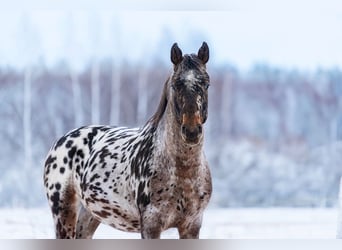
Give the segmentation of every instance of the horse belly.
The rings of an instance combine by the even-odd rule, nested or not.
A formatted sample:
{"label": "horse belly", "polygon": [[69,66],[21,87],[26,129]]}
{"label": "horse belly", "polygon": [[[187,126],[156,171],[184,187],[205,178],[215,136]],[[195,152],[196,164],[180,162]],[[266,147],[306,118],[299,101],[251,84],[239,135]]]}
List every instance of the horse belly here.
{"label": "horse belly", "polygon": [[[108,225],[120,230],[128,232],[140,232],[140,216],[138,208],[136,206],[129,202],[121,196],[117,195],[113,195],[109,201],[107,198],[100,198],[99,201],[94,202],[86,204],[87,209],[92,213],[94,217],[98,219],[100,222]],[[87,200],[87,198],[84,199]]]}
{"label": "horse belly", "polygon": [[108,172],[108,169],[97,169],[92,173],[87,172],[88,177],[86,183],[81,184],[82,188],[81,192],[83,205],[100,221],[117,229],[130,232],[139,232],[140,228],[140,215],[132,189],[130,179],[125,177],[128,173],[122,175],[123,167],[118,165],[117,170]]}

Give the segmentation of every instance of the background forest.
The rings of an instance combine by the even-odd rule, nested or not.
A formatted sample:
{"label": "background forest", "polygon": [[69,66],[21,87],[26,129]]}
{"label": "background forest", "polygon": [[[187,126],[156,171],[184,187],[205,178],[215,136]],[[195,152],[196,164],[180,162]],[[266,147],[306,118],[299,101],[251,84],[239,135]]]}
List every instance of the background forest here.
{"label": "background forest", "polygon": [[[206,143],[205,148],[214,180],[214,195],[211,205],[222,207],[268,207],[272,206],[319,207],[336,206],[339,182],[342,172],[342,70],[340,66],[322,67],[318,66],[309,70],[298,67],[291,67],[264,62],[254,62],[248,67],[242,67],[229,59],[215,60],[219,52],[215,51],[215,43],[211,35],[190,26],[185,27],[188,33],[184,41],[166,25],[162,25],[155,39],[155,43],[142,52],[141,59],[130,59],[128,54],[137,52],[133,45],[131,51],[124,50],[124,29],[124,21],[114,15],[109,18],[111,34],[107,39],[113,42],[111,51],[101,50],[101,38],[107,37],[96,25],[103,25],[100,15],[87,17],[89,33],[88,47],[83,47],[76,35],[79,19],[72,15],[65,15],[58,19],[64,29],[56,37],[62,40],[64,57],[51,60],[45,57],[44,36],[35,25],[37,18],[35,14],[19,13],[12,33],[16,44],[15,63],[1,62],[0,70],[0,206],[12,207],[17,206],[28,207],[46,205],[46,198],[43,191],[43,168],[45,156],[55,140],[73,128],[91,124],[106,124],[126,126],[142,126],[153,113],[158,103],[162,87],[172,68],[168,53],[173,42],[181,40],[179,44],[185,53],[196,52],[202,41],[206,40],[212,49],[213,62],[207,65],[211,80],[209,103],[209,118],[205,128]],[[94,49],[87,57],[83,56],[87,48]],[[0,56],[6,57],[6,51],[1,51]],[[58,54],[58,47],[52,52]]]}

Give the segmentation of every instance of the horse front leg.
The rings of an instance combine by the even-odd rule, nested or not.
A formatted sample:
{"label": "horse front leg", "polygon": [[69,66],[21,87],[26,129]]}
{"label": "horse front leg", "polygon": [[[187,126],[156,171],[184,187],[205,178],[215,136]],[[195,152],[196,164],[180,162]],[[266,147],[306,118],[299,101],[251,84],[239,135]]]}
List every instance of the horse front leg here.
{"label": "horse front leg", "polygon": [[159,226],[154,226],[156,225],[150,226],[152,225],[143,224],[141,230],[141,235],[142,239],[160,239],[161,230]]}
{"label": "horse front leg", "polygon": [[180,239],[199,239],[200,230],[202,222],[202,218],[198,218],[191,220],[190,218],[186,220],[182,223],[182,224],[178,226],[178,230]]}
{"label": "horse front leg", "polygon": [[145,209],[145,212],[141,213],[141,235],[142,239],[159,239],[162,231],[163,229],[163,222],[162,222],[160,214],[156,213],[148,212]]}

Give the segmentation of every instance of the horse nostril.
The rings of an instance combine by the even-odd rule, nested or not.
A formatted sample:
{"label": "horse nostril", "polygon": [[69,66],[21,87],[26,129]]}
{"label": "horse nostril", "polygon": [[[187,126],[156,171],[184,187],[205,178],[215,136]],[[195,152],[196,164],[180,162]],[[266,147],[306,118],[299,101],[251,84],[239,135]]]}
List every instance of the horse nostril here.
{"label": "horse nostril", "polygon": [[183,125],[182,124],[181,129],[182,133],[185,134],[186,134],[186,130],[187,131],[185,126]]}
{"label": "horse nostril", "polygon": [[203,127],[202,125],[196,125],[192,127],[187,127],[186,125],[182,125],[181,128],[181,133],[186,137],[190,139],[195,139],[199,137],[202,133]]}

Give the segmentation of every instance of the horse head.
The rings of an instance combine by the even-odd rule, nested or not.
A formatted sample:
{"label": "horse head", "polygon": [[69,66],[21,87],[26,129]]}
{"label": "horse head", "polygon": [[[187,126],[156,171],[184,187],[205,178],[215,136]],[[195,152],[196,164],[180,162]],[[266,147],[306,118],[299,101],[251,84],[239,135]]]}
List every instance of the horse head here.
{"label": "horse head", "polygon": [[171,60],[174,66],[174,71],[171,78],[170,89],[170,101],[179,129],[180,134],[185,143],[190,144],[198,144],[203,137],[203,124],[206,122],[208,110],[208,98],[209,76],[206,70],[206,64],[209,59],[209,49],[207,44],[204,41],[197,54],[183,55],[181,50],[175,42],[171,49]]}

